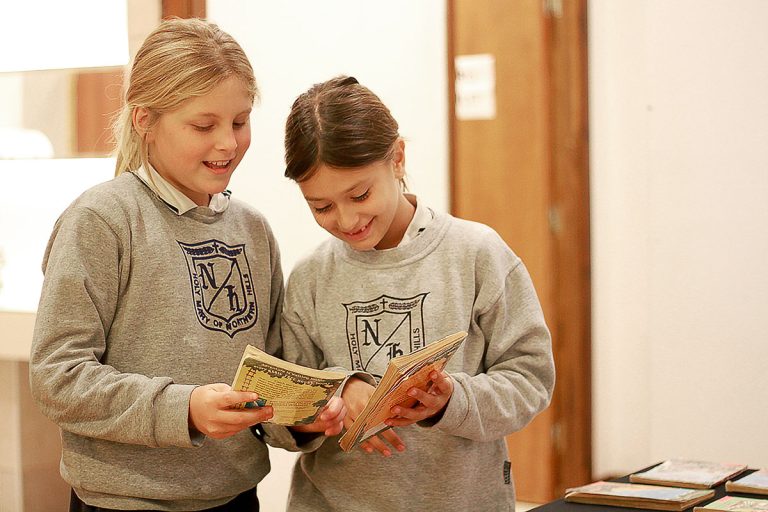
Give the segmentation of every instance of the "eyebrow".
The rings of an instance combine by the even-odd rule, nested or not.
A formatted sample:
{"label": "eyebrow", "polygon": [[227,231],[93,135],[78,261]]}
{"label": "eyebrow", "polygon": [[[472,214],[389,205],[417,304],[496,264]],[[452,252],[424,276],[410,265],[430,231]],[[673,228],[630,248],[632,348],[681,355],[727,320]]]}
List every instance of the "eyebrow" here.
{"label": "eyebrow", "polygon": [[[349,194],[350,192],[364,184],[365,180],[362,180],[342,192],[342,194]],[[305,200],[308,201],[316,202],[326,200],[322,198],[317,198],[305,195]]]}
{"label": "eyebrow", "polygon": [[[194,116],[197,117],[204,117],[217,118],[221,117],[220,115],[212,112],[200,112],[198,113],[191,114]],[[252,109],[248,109],[236,114],[235,118],[236,117],[245,114],[250,114],[252,111]]]}

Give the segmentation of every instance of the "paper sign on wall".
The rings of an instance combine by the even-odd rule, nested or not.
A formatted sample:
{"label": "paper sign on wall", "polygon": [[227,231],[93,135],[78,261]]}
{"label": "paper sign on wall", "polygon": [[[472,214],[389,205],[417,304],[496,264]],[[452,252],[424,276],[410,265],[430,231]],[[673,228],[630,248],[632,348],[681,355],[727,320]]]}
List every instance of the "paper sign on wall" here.
{"label": "paper sign on wall", "polygon": [[455,57],[455,72],[456,118],[462,120],[487,120],[496,118],[495,77],[495,57],[490,54],[476,54],[474,55],[460,55]]}

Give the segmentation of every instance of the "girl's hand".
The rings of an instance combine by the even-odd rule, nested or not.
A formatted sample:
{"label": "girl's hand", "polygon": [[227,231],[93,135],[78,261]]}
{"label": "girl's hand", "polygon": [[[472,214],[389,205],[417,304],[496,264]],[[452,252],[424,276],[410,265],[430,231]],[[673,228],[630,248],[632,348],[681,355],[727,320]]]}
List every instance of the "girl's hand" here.
{"label": "girl's hand", "polygon": [[222,383],[217,383],[196,387],[192,392],[189,405],[189,426],[207,436],[216,439],[223,439],[231,436],[251,426],[269,420],[273,415],[272,406],[238,409],[233,407],[239,403],[255,401],[259,398],[256,393],[234,391],[229,385]]}
{"label": "girl's hand", "polygon": [[300,425],[288,427],[292,430],[297,432],[312,433],[322,432],[326,436],[334,436],[340,433],[344,425],[344,420],[347,414],[346,406],[343,400],[338,397],[332,397],[318,415],[313,423],[308,425]]}
{"label": "girl's hand", "polygon": [[[354,419],[361,413],[374,391],[375,387],[355,377],[351,377],[345,386],[341,396],[346,404],[348,412],[347,416],[344,421],[344,426],[348,429],[351,425]],[[401,452],[405,450],[405,446],[403,442],[393,430],[389,429],[378,434],[368,439],[359,446],[368,453],[376,451],[387,457],[391,456],[392,452],[390,448],[384,441],[386,440],[392,447]]]}
{"label": "girl's hand", "polygon": [[418,404],[411,408],[407,408],[396,406],[392,408],[393,417],[385,421],[387,425],[399,427],[409,425],[432,417],[443,412],[453,392],[453,381],[446,373],[434,371],[429,375],[433,382],[428,391],[424,391],[414,387],[409,390],[408,395],[418,400]]}

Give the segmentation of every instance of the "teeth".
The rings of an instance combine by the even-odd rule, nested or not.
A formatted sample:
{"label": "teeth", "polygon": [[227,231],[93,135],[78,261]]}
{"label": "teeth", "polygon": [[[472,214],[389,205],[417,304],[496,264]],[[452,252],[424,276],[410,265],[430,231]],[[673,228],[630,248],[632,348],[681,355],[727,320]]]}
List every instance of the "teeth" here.
{"label": "teeth", "polygon": [[223,167],[227,166],[230,162],[230,160],[225,160],[227,161],[209,161],[208,163],[214,166]]}

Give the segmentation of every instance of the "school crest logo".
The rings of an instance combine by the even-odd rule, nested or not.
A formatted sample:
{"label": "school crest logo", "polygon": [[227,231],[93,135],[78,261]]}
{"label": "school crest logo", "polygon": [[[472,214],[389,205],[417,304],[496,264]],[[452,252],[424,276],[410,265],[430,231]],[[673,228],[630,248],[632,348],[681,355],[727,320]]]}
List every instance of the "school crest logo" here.
{"label": "school crest logo", "polygon": [[252,283],[252,276],[243,244],[231,246],[217,240],[211,240],[195,244],[178,242],[185,256],[189,273],[192,292],[193,305],[197,319],[207,329],[224,332],[232,339],[236,333],[254,326],[258,316],[258,309]]}
{"label": "school crest logo", "polygon": [[346,328],[351,360],[353,369],[365,371],[377,377],[381,376],[389,360],[397,356],[410,353],[424,346],[423,305],[427,292],[408,298],[399,298],[383,295],[371,301],[343,304],[346,310]]}

